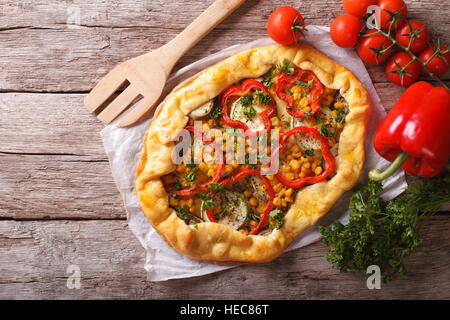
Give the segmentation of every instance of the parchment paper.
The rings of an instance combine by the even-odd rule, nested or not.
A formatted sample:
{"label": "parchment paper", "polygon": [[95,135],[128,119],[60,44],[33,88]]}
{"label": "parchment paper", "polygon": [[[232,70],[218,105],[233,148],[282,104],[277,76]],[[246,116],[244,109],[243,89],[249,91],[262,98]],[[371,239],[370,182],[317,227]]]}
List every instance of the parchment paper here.
{"label": "parchment paper", "polygon": [[[142,211],[134,189],[135,166],[142,149],[142,141],[144,133],[149,124],[151,119],[131,128],[116,128],[120,118],[103,129],[101,133],[106,153],[109,159],[114,180],[123,198],[129,226],[147,252],[145,267],[150,281],[158,281],[204,275],[233,267],[234,266],[222,266],[204,262],[199,262],[186,257],[168,246],[160,237],[147,220]],[[366,134],[366,160],[364,169],[359,180],[360,184],[367,181],[367,174],[370,168],[384,168],[388,166],[388,162],[380,157],[375,151],[372,144],[374,133],[380,121],[384,118],[386,114],[365,67],[353,49],[340,49],[331,40],[328,27],[314,26],[309,26],[302,41],[314,47],[335,61],[346,67],[354,73],[365,86],[370,94],[373,106]],[[174,86],[210,65],[236,53],[247,49],[274,44],[272,40],[268,38],[254,41],[248,44],[232,46],[198,61],[180,70],[171,76],[165,88],[165,93],[169,92]],[[351,191],[349,191],[338,201],[332,209],[318,224],[328,225],[337,219],[346,224],[349,216],[348,201]],[[383,196],[385,200],[391,199],[401,193],[407,187],[404,174],[401,170],[383,182],[385,190]],[[287,251],[302,247],[319,240],[321,236],[315,226],[304,231],[292,242]],[[279,259],[284,259],[282,254]]]}

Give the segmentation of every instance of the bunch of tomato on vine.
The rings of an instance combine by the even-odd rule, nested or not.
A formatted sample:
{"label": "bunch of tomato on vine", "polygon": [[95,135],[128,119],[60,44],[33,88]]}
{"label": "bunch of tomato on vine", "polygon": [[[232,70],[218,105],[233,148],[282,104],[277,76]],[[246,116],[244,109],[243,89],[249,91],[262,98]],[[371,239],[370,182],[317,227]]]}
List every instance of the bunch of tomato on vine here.
{"label": "bunch of tomato on vine", "polygon": [[[430,42],[429,32],[425,24],[420,21],[407,19],[407,7],[403,0],[343,0],[343,5],[346,13],[336,18],[331,24],[330,35],[335,44],[344,48],[356,47],[360,58],[368,64],[380,64],[386,61],[386,75],[392,83],[402,86],[409,86],[419,78],[421,71],[429,75],[443,85],[447,87],[438,77],[446,73],[449,68],[450,58],[450,51],[438,41]],[[369,29],[363,22],[370,10],[369,6],[376,6],[370,18],[373,29]]]}

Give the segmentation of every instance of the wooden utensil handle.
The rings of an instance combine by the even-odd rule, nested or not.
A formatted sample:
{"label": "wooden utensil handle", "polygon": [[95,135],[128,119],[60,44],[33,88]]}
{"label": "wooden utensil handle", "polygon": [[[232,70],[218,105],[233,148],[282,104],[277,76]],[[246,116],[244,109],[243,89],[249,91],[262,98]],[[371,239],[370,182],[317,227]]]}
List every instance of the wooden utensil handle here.
{"label": "wooden utensil handle", "polygon": [[198,17],[176,37],[164,46],[162,51],[163,53],[162,58],[166,59],[167,65],[173,67],[178,60],[191,48],[222,21],[246,0],[217,0],[211,5]]}

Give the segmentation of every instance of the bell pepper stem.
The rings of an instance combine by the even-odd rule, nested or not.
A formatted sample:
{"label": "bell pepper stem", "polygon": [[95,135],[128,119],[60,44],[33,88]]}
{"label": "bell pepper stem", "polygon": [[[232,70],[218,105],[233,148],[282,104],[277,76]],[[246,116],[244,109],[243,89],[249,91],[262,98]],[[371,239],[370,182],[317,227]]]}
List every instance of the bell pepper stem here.
{"label": "bell pepper stem", "polygon": [[378,169],[374,169],[369,172],[369,178],[374,181],[380,181],[385,179],[392,175],[407,159],[409,156],[409,154],[405,152],[401,152],[391,164],[390,166],[386,168],[382,173],[382,171]]}

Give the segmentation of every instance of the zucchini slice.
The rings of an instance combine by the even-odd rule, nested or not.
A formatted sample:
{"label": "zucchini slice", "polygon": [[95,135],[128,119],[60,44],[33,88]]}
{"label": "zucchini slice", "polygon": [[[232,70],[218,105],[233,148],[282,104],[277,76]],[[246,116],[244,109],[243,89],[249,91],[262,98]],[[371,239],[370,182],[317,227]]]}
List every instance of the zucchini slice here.
{"label": "zucchini slice", "polygon": [[256,114],[251,120],[246,117],[244,113],[244,108],[241,102],[241,97],[232,104],[230,114],[230,118],[234,120],[238,120],[246,124],[250,130],[257,131],[264,130],[265,128],[264,124],[258,115],[261,112],[266,108],[256,104],[252,104],[251,106],[256,112]]}
{"label": "zucchini slice", "polygon": [[[232,191],[225,191],[222,193],[220,193],[220,205],[223,209],[223,213],[221,219],[218,220],[218,223],[224,224],[236,230],[240,228],[245,224],[249,211],[247,202],[242,194]],[[206,214],[206,211],[204,207],[204,202],[202,202],[201,207],[201,215],[203,220],[210,222]]]}
{"label": "zucchini slice", "polygon": [[214,99],[211,99],[198,108],[192,111],[189,115],[192,119],[196,120],[204,117],[209,114],[212,110],[214,106]]}

